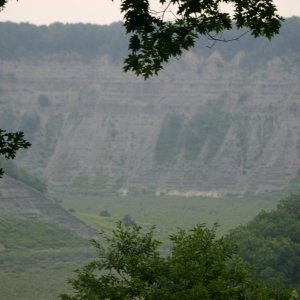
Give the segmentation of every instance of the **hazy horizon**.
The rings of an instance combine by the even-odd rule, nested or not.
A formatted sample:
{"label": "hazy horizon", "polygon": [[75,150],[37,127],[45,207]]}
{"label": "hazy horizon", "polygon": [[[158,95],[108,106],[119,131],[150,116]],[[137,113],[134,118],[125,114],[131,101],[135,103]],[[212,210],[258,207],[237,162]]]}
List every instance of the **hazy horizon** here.
{"label": "hazy horizon", "polygon": [[[0,12],[0,21],[10,21],[19,23],[26,22],[38,25],[48,25],[55,22],[68,23],[77,23],[108,24],[122,20],[122,16],[120,12],[120,0],[107,0],[103,1],[95,0],[86,0],[84,7],[81,0],[55,0],[51,1],[47,0],[42,1],[38,0],[17,1],[12,0],[9,1],[4,10]],[[300,16],[300,0],[276,0],[274,1],[278,8],[278,13],[284,17]],[[153,4],[158,1],[152,1]]]}

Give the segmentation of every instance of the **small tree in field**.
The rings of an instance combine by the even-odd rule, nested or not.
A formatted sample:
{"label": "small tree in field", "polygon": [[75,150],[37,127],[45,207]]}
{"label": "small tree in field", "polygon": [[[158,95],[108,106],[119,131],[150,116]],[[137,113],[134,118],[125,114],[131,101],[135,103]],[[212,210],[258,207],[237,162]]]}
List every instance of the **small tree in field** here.
{"label": "small tree in field", "polygon": [[119,300],[134,299],[155,300],[232,299],[245,299],[251,280],[249,268],[235,253],[236,248],[233,242],[226,237],[216,238],[216,225],[210,229],[201,224],[188,231],[180,229],[177,233],[170,237],[172,244],[169,256],[162,256],[158,250],[160,242],[153,238],[153,228],[145,232],[138,226],[129,227],[119,223],[111,238],[106,238],[107,248],[94,241],[98,251],[98,259],[90,263],[81,269],[77,270],[77,278],[69,281],[75,290],[73,295],[60,295],[61,300],[85,300],[102,299]]}

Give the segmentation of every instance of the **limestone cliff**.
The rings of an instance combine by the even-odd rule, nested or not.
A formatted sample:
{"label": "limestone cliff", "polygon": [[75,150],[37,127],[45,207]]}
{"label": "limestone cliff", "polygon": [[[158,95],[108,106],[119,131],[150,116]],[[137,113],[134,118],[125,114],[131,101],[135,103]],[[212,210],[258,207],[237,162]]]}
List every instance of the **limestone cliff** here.
{"label": "limestone cliff", "polygon": [[215,49],[207,56],[190,52],[179,62],[170,63],[159,76],[146,81],[121,72],[121,65],[114,62],[107,56],[100,56],[86,60],[72,53],[43,56],[35,59],[0,60],[0,126],[10,129],[24,129],[33,145],[18,156],[18,163],[31,172],[42,175],[50,184],[57,185],[75,184],[80,179],[117,188],[149,188],[185,191],[191,190],[207,192],[245,191],[250,190],[254,191],[271,190],[285,187],[298,172],[300,160],[300,66],[278,56],[273,56],[254,68],[243,67],[245,53],[241,51],[228,60]]}

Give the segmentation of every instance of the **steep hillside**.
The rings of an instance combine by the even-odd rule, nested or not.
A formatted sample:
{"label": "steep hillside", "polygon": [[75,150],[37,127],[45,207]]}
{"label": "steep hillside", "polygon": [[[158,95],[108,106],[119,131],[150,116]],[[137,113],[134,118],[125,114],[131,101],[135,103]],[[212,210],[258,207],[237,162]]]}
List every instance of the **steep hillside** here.
{"label": "steep hillside", "polygon": [[[172,193],[183,192],[222,193],[230,191],[264,191],[284,188],[296,176],[300,161],[300,90],[299,79],[300,71],[297,51],[291,41],[297,42],[300,28],[299,19],[291,19],[288,28],[283,30],[284,36],[274,40],[276,47],[258,39],[256,49],[248,38],[222,51],[217,48],[187,53],[181,61],[170,64],[160,76],[146,81],[122,72],[115,50],[109,56],[109,50],[96,54],[79,50],[77,43],[72,52],[70,44],[65,49],[41,50],[46,44],[43,39],[39,48],[38,39],[32,44],[40,51],[30,52],[24,45],[27,55],[2,55],[0,62],[0,126],[10,129],[23,129],[33,144],[30,150],[22,152],[17,161],[28,170],[44,177],[50,185],[96,186],[116,190],[124,187],[124,192],[131,188],[166,190]],[[79,26],[72,34],[80,33]],[[53,26],[48,31],[56,31]],[[260,57],[261,48],[265,50]]]}
{"label": "steep hillside", "polygon": [[91,259],[95,254],[88,239],[96,236],[96,231],[61,208],[59,204],[47,199],[39,192],[27,185],[10,177],[6,176],[0,180],[0,294],[2,299],[56,299],[61,291],[68,289],[66,282],[72,271],[83,263]]}
{"label": "steep hillside", "polygon": [[96,232],[71,214],[66,211],[58,204],[45,198],[45,196],[36,190],[8,176],[6,176],[0,180],[0,219],[3,220],[12,218],[22,220],[26,223],[26,220],[38,220],[55,224],[61,227],[72,231],[82,236],[88,237],[95,236]]}

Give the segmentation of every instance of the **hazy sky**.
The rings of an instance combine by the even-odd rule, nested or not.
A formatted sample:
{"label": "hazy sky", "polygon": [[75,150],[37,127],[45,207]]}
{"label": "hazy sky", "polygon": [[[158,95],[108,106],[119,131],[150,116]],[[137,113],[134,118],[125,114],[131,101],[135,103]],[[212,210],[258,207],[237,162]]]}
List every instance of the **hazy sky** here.
{"label": "hazy sky", "polygon": [[[0,21],[28,22],[36,24],[49,24],[54,22],[73,23],[81,22],[85,23],[108,24],[115,21],[121,20],[121,16],[119,11],[120,7],[120,0],[114,0],[114,3],[110,0],[19,0],[19,3],[15,0],[10,0],[5,9],[0,14]],[[285,17],[289,17],[295,15],[300,17],[300,0],[275,0],[279,13]]]}

